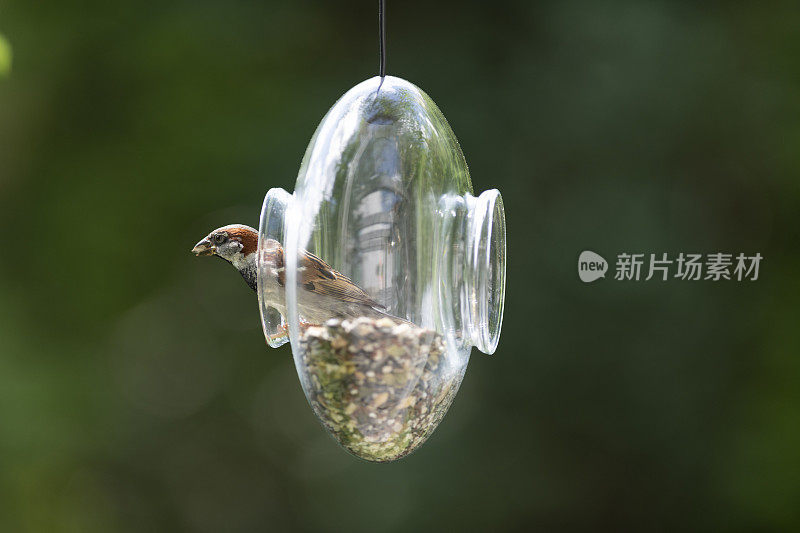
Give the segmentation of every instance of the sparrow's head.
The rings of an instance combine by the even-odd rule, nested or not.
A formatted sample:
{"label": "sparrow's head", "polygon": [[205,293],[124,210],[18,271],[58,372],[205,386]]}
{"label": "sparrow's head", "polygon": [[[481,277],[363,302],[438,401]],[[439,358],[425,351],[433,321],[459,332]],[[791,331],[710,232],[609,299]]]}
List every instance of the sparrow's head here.
{"label": "sparrow's head", "polygon": [[256,252],[258,244],[258,234],[256,230],[246,225],[235,224],[222,227],[215,230],[196,244],[191,251],[198,256],[205,255],[216,255],[234,264],[237,268],[241,268],[250,259],[250,255]]}

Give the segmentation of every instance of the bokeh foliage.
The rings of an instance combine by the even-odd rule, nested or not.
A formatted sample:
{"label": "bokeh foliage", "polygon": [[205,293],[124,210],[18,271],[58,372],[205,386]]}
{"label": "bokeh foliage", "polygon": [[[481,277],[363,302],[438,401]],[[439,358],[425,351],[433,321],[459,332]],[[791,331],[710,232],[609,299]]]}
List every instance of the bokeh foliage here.
{"label": "bokeh foliage", "polygon": [[0,78],[7,76],[11,69],[12,59],[12,55],[11,46],[2,34],[0,34]]}
{"label": "bokeh foliage", "polygon": [[[24,2],[0,2],[0,30],[14,47],[14,68],[0,83],[0,393],[0,530],[5,531],[202,531],[621,530],[797,530],[800,526],[800,253],[800,10],[787,3],[584,2],[389,2],[388,72],[416,83],[435,99],[461,141],[477,191],[495,187],[503,191],[508,220],[509,266],[505,328],[495,357],[474,354],[459,396],[439,429],[419,452],[393,465],[366,465],[340,450],[317,423],[299,387],[288,346],[272,352],[264,346],[254,297],[232,271],[217,261],[194,259],[187,250],[211,228],[230,222],[256,223],[262,196],[271,186],[292,189],[300,158],[318,122],[339,94],[377,71],[375,2],[234,2],[202,1]],[[760,280],[753,283],[579,283],[574,263],[583,248],[611,257],[620,252],[759,252],[765,257]]]}

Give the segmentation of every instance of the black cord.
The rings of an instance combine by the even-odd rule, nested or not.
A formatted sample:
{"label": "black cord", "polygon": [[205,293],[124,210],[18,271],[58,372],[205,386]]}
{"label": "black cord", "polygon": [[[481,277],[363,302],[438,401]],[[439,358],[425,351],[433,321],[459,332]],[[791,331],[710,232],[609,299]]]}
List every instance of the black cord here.
{"label": "black cord", "polygon": [[381,78],[385,78],[386,56],[386,37],[385,14],[385,0],[378,0],[379,4],[378,8],[379,28],[379,49],[380,53],[379,74]]}

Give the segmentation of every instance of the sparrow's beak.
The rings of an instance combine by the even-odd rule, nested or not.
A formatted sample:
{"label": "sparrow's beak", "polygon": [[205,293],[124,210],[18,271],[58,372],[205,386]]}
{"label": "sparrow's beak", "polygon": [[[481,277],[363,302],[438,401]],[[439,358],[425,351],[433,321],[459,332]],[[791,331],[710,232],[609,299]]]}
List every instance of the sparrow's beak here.
{"label": "sparrow's beak", "polygon": [[204,238],[204,239],[197,243],[191,251],[193,253],[198,256],[213,255],[216,251],[216,249],[212,243],[208,238]]}

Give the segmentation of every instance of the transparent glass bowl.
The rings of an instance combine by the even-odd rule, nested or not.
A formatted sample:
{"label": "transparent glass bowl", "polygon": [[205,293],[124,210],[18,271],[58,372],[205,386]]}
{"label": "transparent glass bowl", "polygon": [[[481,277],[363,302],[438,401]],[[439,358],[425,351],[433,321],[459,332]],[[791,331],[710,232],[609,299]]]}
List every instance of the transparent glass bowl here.
{"label": "transparent glass bowl", "polygon": [[[271,189],[265,197],[259,227],[259,298],[263,327],[269,344],[276,348],[290,339],[300,381],[311,406],[329,432],[351,453],[371,461],[391,461],[412,452],[431,434],[451,404],[466,369],[472,345],[490,355],[497,347],[502,322],[506,267],[505,220],[501,194],[493,189],[474,197],[467,165],[455,136],[439,109],[423,91],[403,79],[372,77],[349,90],[326,114],[311,140],[304,156],[293,195],[281,189]],[[376,305],[362,305],[319,296],[320,285],[309,284],[309,264],[303,253],[312,252],[366,293]],[[274,250],[277,242],[283,249],[282,263],[276,264]],[[274,280],[278,272],[284,272],[277,285]]]}

